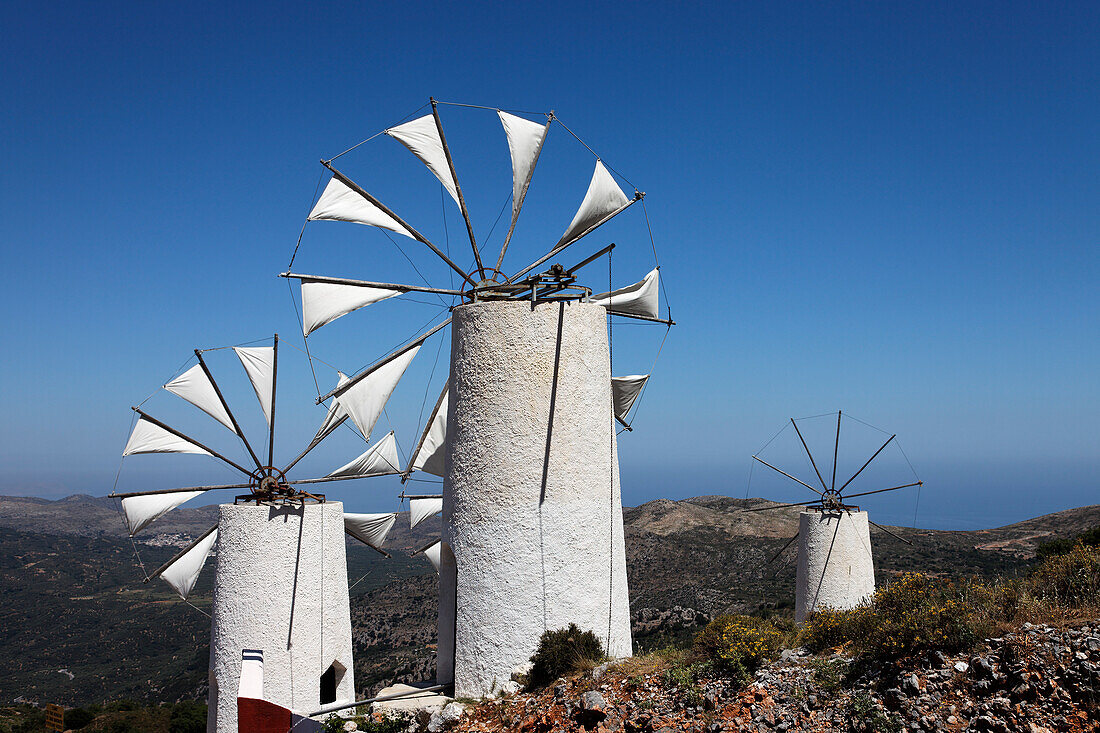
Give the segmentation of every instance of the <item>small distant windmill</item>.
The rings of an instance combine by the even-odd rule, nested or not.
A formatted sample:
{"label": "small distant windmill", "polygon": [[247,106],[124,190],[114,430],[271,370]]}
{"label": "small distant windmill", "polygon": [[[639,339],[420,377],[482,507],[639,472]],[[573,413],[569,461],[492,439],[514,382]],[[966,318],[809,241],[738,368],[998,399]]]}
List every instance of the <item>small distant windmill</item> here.
{"label": "small distant windmill", "polygon": [[912,543],[870,520],[866,512],[847,501],[856,498],[922,486],[920,479],[907,483],[844,495],[845,490],[897,437],[893,434],[869,457],[853,475],[837,487],[837,469],[843,413],[838,410],[831,480],[826,482],[795,418],[789,420],[820,484],[820,489],[771,464],[757,455],[751,456],[754,460],[806,488],[818,496],[808,501],[785,503],[745,510],[750,512],[767,511],[797,506],[806,508],[800,515],[799,530],[768,562],[774,561],[798,539],[798,555],[796,579],[796,622],[800,623],[813,611],[820,608],[849,609],[866,600],[875,590],[874,567],[868,526],[872,526],[908,544]]}
{"label": "small distant windmill", "polygon": [[344,537],[345,532],[385,555],[381,547],[398,514],[344,514],[340,502],[326,502],[324,495],[306,490],[303,486],[401,473],[394,434],[390,432],[355,459],[324,476],[289,480],[288,472],[347,420],[352,420],[368,440],[385,402],[401,374],[379,377],[369,398],[362,395],[332,407],[310,444],[287,464],[275,464],[276,394],[279,338],[276,334],[271,346],[232,347],[253,386],[268,427],[266,461],[252,447],[203,356],[213,350],[194,350],[197,364],[166,383],[163,388],[192,404],[237,435],[254,466],[248,467],[134,406],[138,419],[122,455],[178,453],[211,456],[243,474],[242,483],[118,493],[131,537],[174,508],[211,491],[249,491],[220,506],[218,523],[144,579],[163,578],[184,600],[190,594],[209,555],[217,547],[217,563],[212,611],[209,716],[216,731],[237,731],[236,693],[242,649],[262,650],[269,662],[265,682],[267,699],[298,709],[312,709],[319,704],[354,699],[352,647]]}

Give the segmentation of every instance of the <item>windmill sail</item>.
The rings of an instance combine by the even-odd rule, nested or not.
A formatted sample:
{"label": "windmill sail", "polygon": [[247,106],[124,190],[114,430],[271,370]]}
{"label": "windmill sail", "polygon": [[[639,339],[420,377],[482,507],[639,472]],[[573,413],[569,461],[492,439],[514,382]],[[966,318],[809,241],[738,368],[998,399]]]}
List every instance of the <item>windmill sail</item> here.
{"label": "windmill sail", "polygon": [[[347,419],[348,416],[346,412],[337,400],[333,400],[329,407],[324,421],[312,441],[317,443],[328,435]],[[338,383],[337,388],[349,381],[347,376],[341,372],[338,372]]]}
{"label": "windmill sail", "polygon": [[650,375],[631,375],[612,378],[612,398],[616,418],[625,424],[626,417],[648,379]]}
{"label": "windmill sail", "polygon": [[127,523],[130,535],[133,536],[142,529],[169,511],[202,494],[204,491],[193,491],[128,497],[121,500],[122,507]]}
{"label": "windmill sail", "polygon": [[357,425],[364,438],[368,439],[386,403],[410,362],[419,350],[418,345],[383,364],[350,387],[335,399]]}
{"label": "windmill sail", "polygon": [[210,452],[189,441],[175,435],[141,417],[136,424],[123,452],[123,457],[136,454],[161,453],[175,453],[206,455],[213,456]]}
{"label": "windmill sail", "polygon": [[303,309],[303,335],[308,336],[317,329],[348,313],[376,302],[400,295],[403,291],[354,285],[344,285],[307,280],[303,278],[301,282],[301,293]]}
{"label": "windmill sail", "polygon": [[211,381],[203,369],[201,365],[196,365],[168,383],[164,385],[164,389],[182,398],[202,410],[232,431],[236,432],[231,419],[220,399]]}
{"label": "windmill sail", "polygon": [[534,169],[538,159],[549,128],[549,124],[543,125],[508,113],[497,111],[506,135],[512,162],[513,176],[512,222],[513,226],[521,210]]}
{"label": "windmill sail", "polygon": [[632,285],[610,292],[592,296],[590,302],[603,305],[613,314],[640,316],[655,319],[659,317],[659,269],[655,268],[645,276],[643,280]]}
{"label": "windmill sail", "polygon": [[397,517],[397,513],[375,514],[362,514],[344,513],[345,532],[366,544],[377,549],[381,547],[390,531],[394,525]]}
{"label": "windmill sail", "polygon": [[317,203],[307,218],[309,221],[323,220],[344,221],[382,228],[415,239],[414,234],[392,216],[365,199],[358,193],[334,176],[329,182]]}
{"label": "windmill sail", "polygon": [[409,472],[417,470],[441,477],[444,475],[444,460],[447,431],[448,385],[444,385],[443,391],[440,397],[430,422],[426,428],[420,444],[410,464]]}
{"label": "windmill sail", "polygon": [[202,538],[190,548],[177,557],[166,567],[159,574],[185,601],[192,590],[203,567],[217,540],[218,533],[216,527],[209,534]]}
{"label": "windmill sail", "polygon": [[555,247],[556,249],[573,241],[629,205],[630,201],[618,186],[601,161],[597,160],[587,192],[571,223]]}
{"label": "windmill sail", "polygon": [[273,381],[274,377],[274,347],[254,347],[248,348],[234,347],[234,351],[238,357],[249,378],[262,409],[268,425],[271,426]]}
{"label": "windmill sail", "polygon": [[440,566],[442,541],[440,540],[425,548],[421,551],[430,561],[437,572],[439,572]]}
{"label": "windmill sail", "polygon": [[355,459],[332,472],[327,477],[368,476],[390,475],[400,473],[398,457],[394,433],[390,432],[381,440]]}
{"label": "windmill sail", "polygon": [[410,528],[416,527],[419,523],[443,510],[443,501],[442,497],[415,497],[410,499]]}
{"label": "windmill sail", "polygon": [[460,204],[457,189],[438,130],[434,115],[426,115],[419,118],[386,130],[386,134],[397,140],[425,164],[447,190],[456,204]]}

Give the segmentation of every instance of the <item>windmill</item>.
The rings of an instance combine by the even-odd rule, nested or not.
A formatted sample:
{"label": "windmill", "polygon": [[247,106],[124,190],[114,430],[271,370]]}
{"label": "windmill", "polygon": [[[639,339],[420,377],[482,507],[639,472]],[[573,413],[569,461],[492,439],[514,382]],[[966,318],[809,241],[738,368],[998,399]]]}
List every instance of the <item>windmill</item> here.
{"label": "windmill", "polygon": [[837,472],[843,412],[837,411],[831,477],[827,483],[795,417],[789,421],[821,487],[816,487],[754,454],[752,459],[814,493],[816,497],[806,501],[776,504],[745,510],[749,512],[768,511],[792,507],[803,507],[799,520],[799,531],[769,561],[773,561],[798,540],[795,616],[796,623],[801,623],[813,611],[821,608],[848,609],[857,606],[871,596],[876,588],[869,527],[874,527],[907,544],[912,544],[882,526],[870,521],[866,512],[847,502],[855,498],[886,493],[924,485],[913,471],[913,482],[849,493],[843,493],[892,442],[896,445],[896,434],[892,435],[846,480],[837,487]]}
{"label": "windmill", "polygon": [[[219,522],[144,579],[162,578],[186,601],[209,555],[217,548],[211,633],[209,717],[212,731],[237,731],[237,694],[242,650],[256,650],[267,655],[266,697],[289,708],[312,709],[320,703],[354,700],[351,628],[344,538],[345,532],[385,555],[381,547],[398,514],[344,514],[341,502],[326,502],[324,494],[312,492],[315,484],[401,474],[394,433],[390,432],[356,458],[324,476],[290,480],[286,476],[308,454],[344,423],[352,419],[367,440],[381,411],[351,399],[329,411],[316,435],[298,455],[286,464],[275,462],[276,402],[280,337],[276,334],[270,346],[238,346],[194,351],[196,364],[164,384],[162,388],[196,407],[236,435],[248,456],[249,467],[148,413],[143,407],[133,407],[137,419],[122,455],[181,453],[209,456],[242,474],[242,482],[110,494],[119,499],[131,538],[173,508],[211,492],[245,491],[219,507]],[[206,360],[211,352],[233,348],[258,398],[267,426],[267,450],[262,459],[247,437]],[[388,393],[397,385],[395,377],[377,387]]]}
{"label": "windmill", "polygon": [[[631,429],[631,414],[652,373],[612,377],[610,316],[650,322],[672,327],[670,312],[660,317],[658,265],[636,284],[599,293],[580,281],[582,269],[606,256],[609,266],[614,243],[603,243],[573,263],[563,260],[569,250],[633,206],[644,210],[644,193],[624,194],[612,169],[555,116],[432,100],[402,121],[321,163],[330,177],[303,224],[335,220],[381,230],[396,247],[403,238],[430,252],[458,283],[412,285],[294,271],[301,236],[284,277],[299,283],[303,335],[308,337],[318,328],[367,305],[405,295],[453,299],[447,315],[316,399],[341,404],[382,374],[402,374],[427,340],[438,334],[451,344],[448,377],[401,478],[407,482],[418,471],[444,479],[439,493],[409,495],[412,522],[442,511],[442,536],[423,550],[440,572],[437,683],[453,683],[455,695],[478,697],[496,690],[531,656],[543,631],[575,623],[598,633],[610,655],[628,656],[631,644],[615,428]],[[459,209],[471,249],[471,266],[462,268],[449,254],[337,166],[337,159],[355,150],[358,157],[374,147],[360,147],[384,135],[410,151],[439,182],[444,215],[451,202]],[[464,108],[486,120],[506,146],[511,160],[511,217],[494,260],[483,251],[492,233],[479,238],[444,130],[440,107]],[[509,275],[502,269],[551,127],[561,127],[594,157],[588,188],[563,233],[555,238],[532,234],[539,256]]]}

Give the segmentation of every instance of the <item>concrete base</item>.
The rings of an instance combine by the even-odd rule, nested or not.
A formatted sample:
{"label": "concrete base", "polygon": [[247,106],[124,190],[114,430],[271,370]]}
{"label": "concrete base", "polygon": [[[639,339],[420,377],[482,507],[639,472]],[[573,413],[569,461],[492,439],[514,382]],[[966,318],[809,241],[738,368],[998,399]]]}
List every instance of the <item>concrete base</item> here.
{"label": "concrete base", "polygon": [[843,512],[806,511],[800,514],[796,584],[795,623],[801,623],[813,611],[820,608],[847,609],[855,607],[870,597],[876,588],[867,514],[861,511]]}
{"label": "concrete base", "polygon": [[597,305],[492,301],[463,305],[453,309],[449,412],[450,432],[444,484],[443,538],[449,549],[441,556],[438,680],[455,684],[456,697],[481,697],[497,691],[531,657],[543,632],[575,624],[596,634],[612,657],[630,656],[632,647],[618,467],[612,406],[605,308]]}
{"label": "concrete base", "polygon": [[237,696],[243,648],[264,651],[263,699],[305,714],[321,707],[321,678],[332,666],[336,701],[354,700],[352,645],[342,503],[330,502],[292,507],[225,505],[220,506],[211,636],[208,733],[238,733]]}
{"label": "concrete base", "polygon": [[377,693],[376,697],[383,697],[398,694],[413,693],[408,696],[393,700],[376,702],[371,704],[371,712],[410,712],[422,710],[428,708],[441,708],[454,699],[438,692],[416,692],[419,688],[436,686],[434,682],[427,682],[414,685],[397,684],[384,688]]}

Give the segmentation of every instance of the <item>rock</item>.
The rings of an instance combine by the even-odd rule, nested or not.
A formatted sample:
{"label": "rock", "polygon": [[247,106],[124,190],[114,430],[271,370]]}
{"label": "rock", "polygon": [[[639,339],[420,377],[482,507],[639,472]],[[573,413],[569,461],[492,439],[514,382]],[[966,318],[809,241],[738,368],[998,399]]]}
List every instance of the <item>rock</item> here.
{"label": "rock", "polygon": [[606,662],[600,665],[599,665],[592,669],[591,674],[594,681],[599,681],[611,666],[611,662]]}
{"label": "rock", "polygon": [[513,695],[518,693],[522,688],[519,682],[513,680],[509,680],[500,685],[499,692],[502,695]]}
{"label": "rock", "polygon": [[440,733],[444,730],[445,724],[443,720],[441,712],[435,712],[431,714],[426,730],[430,733]]}
{"label": "rock", "polygon": [[353,721],[346,721],[341,729],[347,733],[351,733],[358,730],[357,724]]}
{"label": "rock", "polygon": [[947,658],[940,650],[931,650],[927,656],[930,665],[937,668],[946,666],[947,662]]}
{"label": "rock", "polygon": [[903,691],[911,695],[919,695],[921,690],[919,680],[915,673],[904,679],[901,686]]}
{"label": "rock", "polygon": [[966,673],[969,669],[969,664],[963,661],[957,661],[953,666],[954,670],[959,673]]}
{"label": "rock", "polygon": [[447,724],[452,724],[461,718],[465,711],[465,705],[453,701],[444,706],[440,714],[443,721]]}

